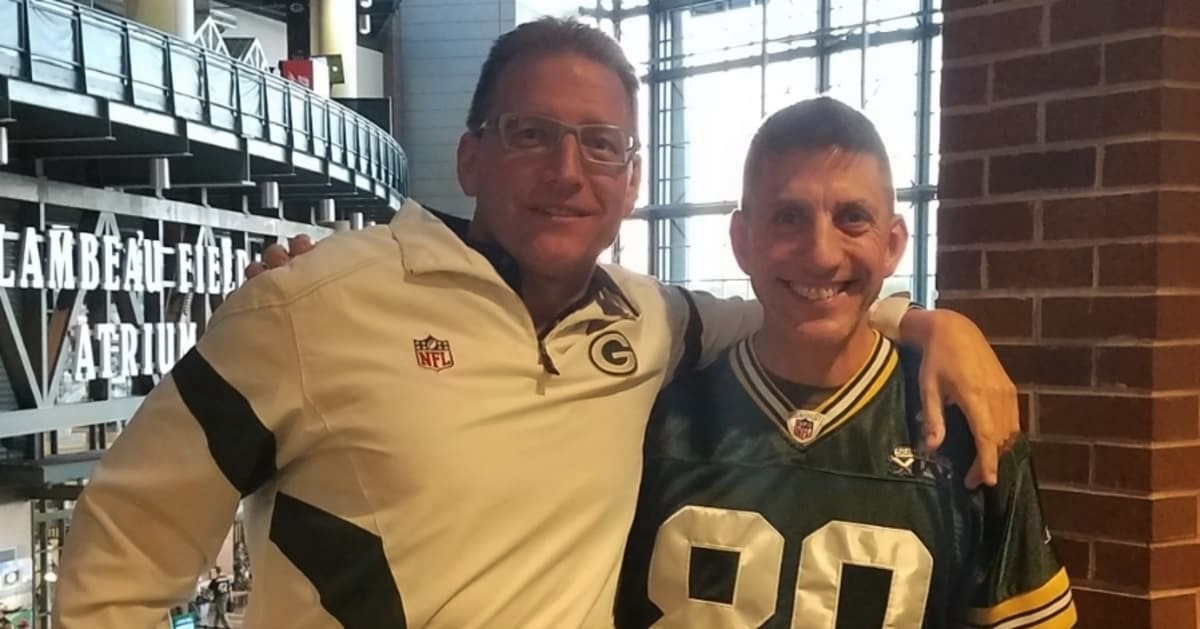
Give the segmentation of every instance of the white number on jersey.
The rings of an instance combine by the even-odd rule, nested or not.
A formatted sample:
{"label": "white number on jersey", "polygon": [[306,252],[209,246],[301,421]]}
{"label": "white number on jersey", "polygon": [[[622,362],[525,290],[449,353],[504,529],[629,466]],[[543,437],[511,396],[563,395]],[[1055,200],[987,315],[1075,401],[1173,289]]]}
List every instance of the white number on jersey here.
{"label": "white number on jersey", "polygon": [[[776,613],[785,538],[760,513],[689,505],[680,509],[664,522],[657,534],[648,577],[648,596],[664,615],[653,627],[664,629],[695,627],[727,627],[731,629],[757,629]],[[933,557],[913,531],[833,520],[806,537],[802,542],[791,629],[835,629],[837,620],[842,568],[845,564],[888,570],[892,575],[883,628],[921,627],[932,578]],[[731,604],[689,598],[688,576],[692,547],[738,553],[738,565]]]}

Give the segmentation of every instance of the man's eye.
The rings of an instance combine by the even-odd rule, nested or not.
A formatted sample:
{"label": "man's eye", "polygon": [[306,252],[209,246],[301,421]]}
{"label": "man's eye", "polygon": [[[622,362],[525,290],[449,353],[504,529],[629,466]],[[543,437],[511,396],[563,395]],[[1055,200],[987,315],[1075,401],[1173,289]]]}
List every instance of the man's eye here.
{"label": "man's eye", "polygon": [[799,216],[795,211],[789,210],[781,210],[775,214],[774,223],[782,225],[793,225],[799,222]]}
{"label": "man's eye", "polygon": [[516,137],[522,140],[539,141],[544,138],[546,134],[543,130],[536,128],[526,128],[517,130]]}
{"label": "man's eye", "polygon": [[839,217],[841,223],[846,225],[859,226],[872,223],[872,217],[870,213],[861,209],[853,209],[842,212]]}

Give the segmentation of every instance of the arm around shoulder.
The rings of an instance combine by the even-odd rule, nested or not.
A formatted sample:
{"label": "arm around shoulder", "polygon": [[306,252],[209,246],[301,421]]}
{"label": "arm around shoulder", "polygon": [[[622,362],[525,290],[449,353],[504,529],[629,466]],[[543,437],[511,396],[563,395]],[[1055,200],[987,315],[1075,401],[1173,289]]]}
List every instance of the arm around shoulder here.
{"label": "arm around shoulder", "polygon": [[702,368],[712,363],[726,349],[759,329],[762,325],[763,315],[759,302],[738,297],[720,298],[704,291],[690,291],[681,287],[661,285],[668,305],[668,310],[673,337],[671,370]]}

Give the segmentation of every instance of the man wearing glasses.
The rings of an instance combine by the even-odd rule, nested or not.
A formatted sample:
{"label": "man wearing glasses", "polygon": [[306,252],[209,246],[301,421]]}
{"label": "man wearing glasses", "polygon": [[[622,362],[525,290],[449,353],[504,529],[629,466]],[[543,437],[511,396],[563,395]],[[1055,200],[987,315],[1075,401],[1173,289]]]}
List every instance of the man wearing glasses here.
{"label": "man wearing glasses", "polygon": [[[758,305],[667,288],[646,277],[596,263],[634,206],[641,170],[636,154],[636,75],[616,43],[594,28],[546,18],[501,36],[485,62],[458,151],[458,181],[477,206],[472,222],[431,213],[410,201],[387,226],[333,236],[316,251],[245,286],[222,306],[194,351],[149,395],[80,498],[64,552],[56,611],[59,629],[149,629],[174,602],[185,597],[197,573],[211,564],[243,497],[256,580],[244,627],[314,628],[537,628],[611,627],[614,590],[639,483],[642,436],[653,400],[675,370],[705,364],[762,321]],[[986,476],[994,483],[995,455],[1016,428],[1015,394],[977,328],[951,312],[905,315],[904,338],[925,348],[930,396],[959,401],[974,422]],[[892,334],[902,313],[882,311]],[[940,439],[940,423],[931,421],[931,443]]]}

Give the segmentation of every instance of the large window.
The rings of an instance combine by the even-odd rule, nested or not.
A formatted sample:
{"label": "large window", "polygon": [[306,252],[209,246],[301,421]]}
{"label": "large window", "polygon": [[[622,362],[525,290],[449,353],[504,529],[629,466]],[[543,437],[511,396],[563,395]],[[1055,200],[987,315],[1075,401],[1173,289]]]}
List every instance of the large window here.
{"label": "large window", "polygon": [[934,246],[938,81],[940,77],[940,0],[676,0],[660,3],[632,0],[607,0],[586,11],[617,37],[643,78],[640,119],[642,141],[643,181],[638,211],[622,230],[613,258],[630,267],[657,275],[663,280],[724,295],[749,294],[748,282],[728,249],[728,215],[740,198],[742,161],[754,131],[765,116],[794,101],[828,93],[864,110],[877,125],[887,144],[897,191],[897,210],[904,215],[912,235],[904,262],[884,287],[885,292],[907,290],[926,303],[933,301]]}

